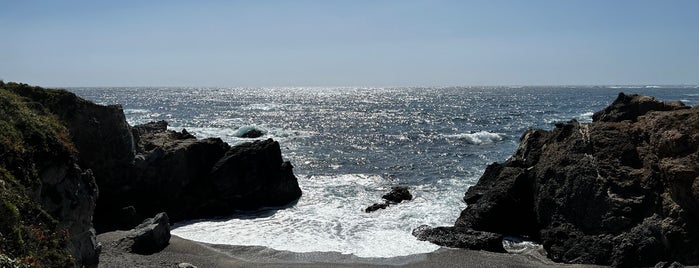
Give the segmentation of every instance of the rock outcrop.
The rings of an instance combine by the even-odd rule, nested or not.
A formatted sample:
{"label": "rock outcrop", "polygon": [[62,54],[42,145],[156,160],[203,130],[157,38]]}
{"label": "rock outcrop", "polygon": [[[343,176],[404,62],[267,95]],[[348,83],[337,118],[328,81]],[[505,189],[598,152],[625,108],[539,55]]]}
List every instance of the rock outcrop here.
{"label": "rock outcrop", "polygon": [[553,261],[571,263],[587,263],[628,267],[652,266],[661,261],[675,261],[686,264],[699,264],[699,152],[699,107],[690,108],[680,103],[661,102],[647,96],[627,95],[621,93],[611,106],[595,114],[592,123],[582,124],[574,120],[557,126],[552,131],[530,130],[523,134],[518,148],[512,157],[502,164],[496,163],[489,165],[477,184],[467,190],[464,200],[469,206],[463,210],[454,227],[441,227],[433,231],[417,232],[418,238],[446,246],[472,248],[472,235],[467,230],[499,234],[524,236],[541,242]]}
{"label": "rock outcrop", "polygon": [[[151,215],[165,210],[172,221],[226,215],[241,209],[253,209],[265,206],[283,206],[299,198],[301,193],[297,180],[292,171],[292,165],[282,160],[279,143],[270,139],[245,143],[232,147],[218,138],[198,139],[187,133],[167,130],[167,122],[161,121],[133,127],[133,135],[136,146],[136,153],[133,167],[129,172],[129,181],[121,185],[99,184],[106,202],[99,204],[103,206],[102,222],[107,229],[127,229],[133,227],[128,225],[142,220],[144,215]],[[128,219],[125,226],[117,224],[125,222],[119,219]],[[117,225],[105,226],[110,223]]]}

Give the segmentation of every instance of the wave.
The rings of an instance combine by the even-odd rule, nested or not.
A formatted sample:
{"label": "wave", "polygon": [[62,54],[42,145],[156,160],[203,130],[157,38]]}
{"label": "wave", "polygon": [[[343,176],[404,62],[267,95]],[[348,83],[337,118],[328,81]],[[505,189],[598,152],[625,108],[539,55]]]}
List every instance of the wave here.
{"label": "wave", "polygon": [[373,203],[380,202],[382,196],[395,183],[381,175],[360,174],[316,175],[311,176],[298,174],[299,184],[305,192],[296,205],[282,210],[263,210],[252,213],[237,214],[229,218],[175,223],[172,233],[185,238],[208,243],[238,245],[264,246],[279,250],[298,252],[328,251],[368,258],[385,258],[431,252],[440,249],[438,245],[423,241],[419,241],[411,234],[414,228],[422,225],[441,226],[453,223],[454,219],[463,208],[462,190],[472,184],[462,178],[446,178],[441,180],[445,185],[439,187],[432,183],[410,186],[414,199],[373,213],[365,213],[364,209]]}
{"label": "wave", "polygon": [[262,134],[261,136],[267,135],[268,131],[262,128],[256,126],[250,125],[246,125],[248,126],[243,126],[238,128],[234,133],[233,136],[241,138],[242,137],[247,133],[253,131],[257,131],[261,133]]}
{"label": "wave", "polygon": [[469,144],[477,145],[490,144],[507,139],[507,135],[503,133],[494,133],[486,131],[478,131],[480,132],[445,135],[445,137],[452,138],[456,138],[465,142]]}

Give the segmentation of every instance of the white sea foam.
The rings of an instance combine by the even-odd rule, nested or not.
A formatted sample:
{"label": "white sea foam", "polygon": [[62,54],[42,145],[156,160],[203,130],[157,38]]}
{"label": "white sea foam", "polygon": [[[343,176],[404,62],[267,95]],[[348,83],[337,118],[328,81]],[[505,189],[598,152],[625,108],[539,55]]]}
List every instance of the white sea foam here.
{"label": "white sea foam", "polygon": [[594,114],[594,112],[588,112],[581,114],[578,116],[578,120],[581,122],[590,122],[592,121],[592,117]]}
{"label": "white sea foam", "polygon": [[543,246],[530,240],[523,239],[519,237],[507,236],[503,240],[503,246],[506,251],[510,253],[515,253],[519,254],[528,253],[535,251],[543,251]]}
{"label": "white sea foam", "polygon": [[145,114],[150,112],[150,110],[146,109],[125,109],[123,110],[125,115],[140,114]]}
{"label": "white sea foam", "polygon": [[256,139],[240,138],[240,135],[249,128],[256,128],[262,130],[265,134],[264,136],[257,138],[257,140],[271,138],[282,143],[297,139],[302,139],[314,135],[314,132],[295,130],[288,130],[277,128],[270,128],[263,126],[244,126],[239,128],[231,127],[175,127],[169,126],[168,129],[176,131],[180,131],[184,129],[198,138],[209,138],[211,137],[220,138],[224,141],[232,145],[238,144],[244,142],[248,142]]}
{"label": "white sea foam", "polygon": [[353,254],[359,257],[391,257],[430,252],[440,247],[425,241],[419,241],[411,234],[413,229],[421,225],[439,226],[452,224],[465,205],[461,200],[467,181],[462,179],[444,179],[449,186],[440,186],[424,185],[410,187],[415,199],[371,213],[364,213],[364,209],[373,203],[382,202],[381,195],[391,189],[389,182],[382,176],[357,174],[330,176],[308,176],[298,179],[304,194],[296,205],[288,209],[259,211],[253,214],[244,214],[221,220],[177,223],[171,233],[185,238],[208,243],[264,246],[279,250],[286,250],[296,252],[339,252],[345,254]]}
{"label": "white sea foam", "polygon": [[486,131],[479,131],[479,132],[448,135],[445,135],[445,137],[452,138],[456,138],[470,144],[478,145],[494,143],[500,141],[504,140],[508,137],[503,133],[494,133]]}

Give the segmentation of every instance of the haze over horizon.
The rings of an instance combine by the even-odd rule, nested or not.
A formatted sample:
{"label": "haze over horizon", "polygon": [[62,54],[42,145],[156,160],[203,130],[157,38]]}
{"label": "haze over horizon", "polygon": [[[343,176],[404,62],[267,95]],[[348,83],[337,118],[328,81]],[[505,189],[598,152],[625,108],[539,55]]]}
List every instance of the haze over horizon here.
{"label": "haze over horizon", "polygon": [[684,0],[680,1],[416,1],[405,1],[214,1],[210,2],[160,1],[131,1],[109,2],[85,1],[0,1],[0,30],[4,37],[0,44],[0,79],[44,86],[71,87],[96,86],[363,86],[596,85],[699,85],[699,1]]}

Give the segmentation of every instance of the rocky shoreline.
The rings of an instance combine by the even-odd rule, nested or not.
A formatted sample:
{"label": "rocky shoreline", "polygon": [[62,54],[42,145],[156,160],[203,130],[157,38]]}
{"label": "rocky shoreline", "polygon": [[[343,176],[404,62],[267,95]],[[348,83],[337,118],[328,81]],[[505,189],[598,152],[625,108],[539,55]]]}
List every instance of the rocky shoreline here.
{"label": "rocky shoreline", "polygon": [[207,244],[188,240],[175,236],[170,239],[170,244],[160,252],[148,255],[133,254],[120,249],[114,245],[125,236],[124,231],[114,231],[98,235],[98,241],[103,244],[100,267],[209,267],[213,268],[222,267],[422,267],[426,268],[449,267],[572,267],[580,268],[587,267],[600,267],[593,265],[567,264],[556,263],[534,254],[515,254],[443,248],[431,253],[420,254],[389,258],[360,258],[355,256],[330,252],[321,252],[299,253],[276,250],[264,247]]}
{"label": "rocky shoreline", "polygon": [[[566,263],[606,265],[630,267],[677,264],[699,265],[699,144],[699,108],[686,106],[678,102],[663,102],[647,96],[620,94],[611,106],[593,115],[593,123],[567,122],[550,131],[530,130],[523,134],[518,149],[508,161],[490,164],[476,185],[466,191],[464,200],[468,205],[453,226],[415,228],[414,236],[443,246],[470,250],[443,249],[430,254],[385,260],[357,260],[350,256],[327,253],[298,254],[251,247],[208,245],[169,236],[169,222],[226,215],[235,211],[293,204],[302,194],[290,163],[283,160],[279,143],[270,139],[231,146],[217,138],[197,139],[185,130],[171,131],[165,121],[129,126],[120,105],[103,106],[84,100],[69,92],[0,81],[0,181],[0,265],[52,267],[118,267],[122,266],[153,267],[179,265],[174,259],[195,262],[201,267],[258,266],[365,266],[404,265],[410,267],[429,267],[471,265],[536,267]],[[540,242],[552,261],[502,253],[504,236],[518,236]],[[383,197],[387,201],[369,206],[368,212],[413,198],[406,188],[397,187]],[[274,252],[273,261],[260,259],[263,252]]]}
{"label": "rocky shoreline", "polygon": [[699,107],[688,107],[679,102],[662,102],[648,96],[628,95],[621,93],[611,106],[594,114],[592,123],[583,124],[574,120],[557,126],[552,131],[530,130],[523,134],[518,148],[512,157],[503,163],[492,163],[475,186],[469,188],[463,199],[468,205],[452,227],[425,228],[416,232],[417,238],[445,246],[502,252],[501,241],[504,235],[522,236],[542,243],[552,261],[566,263],[586,263],[624,267],[642,267],[675,262],[694,265],[699,264],[699,148]]}
{"label": "rocky shoreline", "polygon": [[[17,83],[0,83],[0,129],[5,135],[0,141],[0,185],[2,189],[0,212],[11,217],[0,222],[0,254],[13,262],[42,267],[97,267],[101,249],[96,239],[96,231],[127,230],[158,213],[166,212],[165,222],[226,215],[236,210],[285,205],[294,202],[302,194],[289,162],[283,161],[278,143],[270,139],[231,146],[217,138],[199,140],[185,131],[178,132],[167,130],[167,122],[156,122],[132,127],[126,121],[120,105],[97,105],[65,90],[46,89]],[[32,215],[32,211],[38,211],[40,218]]]}

